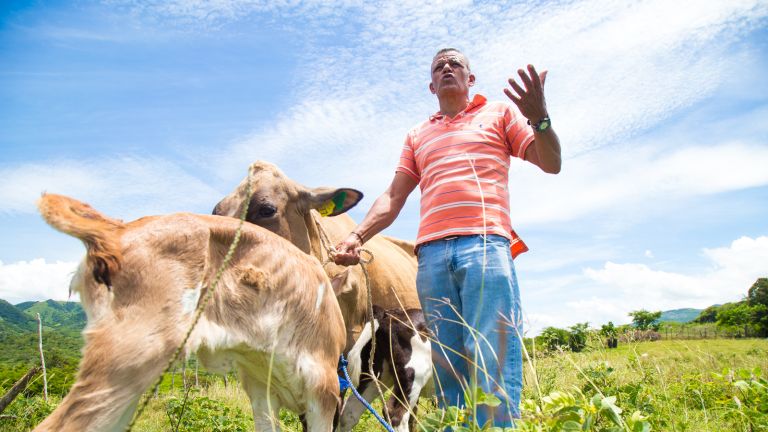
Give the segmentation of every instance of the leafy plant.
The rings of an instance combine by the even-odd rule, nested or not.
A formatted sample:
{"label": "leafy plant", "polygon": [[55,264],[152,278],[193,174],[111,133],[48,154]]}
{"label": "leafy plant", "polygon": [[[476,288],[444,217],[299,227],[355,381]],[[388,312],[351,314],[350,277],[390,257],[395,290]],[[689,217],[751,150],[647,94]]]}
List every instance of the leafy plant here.
{"label": "leafy plant", "polygon": [[751,431],[768,431],[768,380],[763,377],[759,367],[750,371],[742,369],[737,371],[726,370],[721,374],[713,374],[715,379],[730,383],[735,391],[732,395],[726,394],[720,401],[726,411],[726,416]]}
{"label": "leafy plant", "polygon": [[517,422],[517,430],[528,432],[592,431],[601,432],[618,432],[628,430],[634,432],[649,432],[651,428],[646,416],[638,411],[633,412],[630,416],[622,416],[622,409],[616,405],[616,397],[597,394],[591,397],[587,397],[578,389],[569,392],[563,391],[554,392],[543,398],[540,402],[530,399],[523,402],[523,418]]}
{"label": "leafy plant", "polygon": [[19,431],[31,429],[44,420],[55,408],[58,401],[54,401],[46,402],[42,396],[28,397],[19,396],[11,403],[0,418],[0,430],[9,431],[17,430]]}
{"label": "leafy plant", "polygon": [[253,424],[250,418],[245,415],[240,409],[227,406],[220,402],[204,396],[190,396],[186,401],[182,398],[172,397],[166,402],[165,411],[174,430],[190,432],[204,431],[209,432],[243,432],[252,430]]}

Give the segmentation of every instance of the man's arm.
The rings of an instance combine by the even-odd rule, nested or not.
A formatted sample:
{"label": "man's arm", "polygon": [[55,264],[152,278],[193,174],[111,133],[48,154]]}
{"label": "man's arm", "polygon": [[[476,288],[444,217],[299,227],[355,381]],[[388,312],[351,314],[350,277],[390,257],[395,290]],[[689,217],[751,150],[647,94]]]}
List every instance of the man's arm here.
{"label": "man's arm", "polygon": [[408,196],[414,189],[418,183],[411,176],[397,171],[390,185],[384,193],[378,197],[361,223],[349,234],[347,238],[336,246],[337,252],[333,257],[336,264],[347,265],[357,264],[360,258],[359,249],[365,242],[390,225],[394,221],[404,205]]}
{"label": "man's arm", "polygon": [[545,172],[552,174],[558,174],[561,169],[561,152],[559,138],[551,127],[543,132],[534,131],[534,141],[528,147],[525,152],[524,159],[538,166]]}
{"label": "man's arm", "polygon": [[[511,76],[508,81],[511,87],[504,89],[505,94],[515,103],[522,114],[533,124],[548,116],[544,94],[544,85],[546,78],[547,70],[539,74],[532,65],[528,65],[527,72],[522,69],[517,70],[523,85],[517,83]],[[561,150],[559,139],[551,127],[543,132],[534,131],[534,140],[524,153],[524,159],[538,166],[545,172],[555,174],[559,173],[561,169]]]}

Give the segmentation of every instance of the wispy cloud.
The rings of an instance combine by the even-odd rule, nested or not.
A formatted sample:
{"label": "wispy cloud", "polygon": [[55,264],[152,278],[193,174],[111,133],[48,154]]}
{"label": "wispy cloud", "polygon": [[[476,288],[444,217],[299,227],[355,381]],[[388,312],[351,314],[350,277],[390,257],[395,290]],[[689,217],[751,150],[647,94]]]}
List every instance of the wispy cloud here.
{"label": "wispy cloud", "polygon": [[153,214],[181,211],[205,211],[221,197],[221,192],[217,191],[178,165],[164,159],[118,157],[109,159],[77,160],[64,160],[45,163],[29,163],[17,166],[0,168],[0,178],[5,179],[0,186],[0,212],[36,213],[35,204],[42,192],[60,193],[88,202],[101,211],[108,212],[117,217],[130,218]]}
{"label": "wispy cloud", "polygon": [[[763,2],[638,2],[629,7],[622,1],[553,2],[544,4],[502,7],[494,3],[456,1],[427,6],[409,2],[391,2],[348,6],[345,18],[362,26],[352,37],[321,48],[310,43],[297,79],[296,103],[290,111],[278,115],[275,125],[254,131],[252,135],[224,150],[216,161],[217,173],[239,172],[245,161],[264,159],[274,161],[289,171],[298,164],[302,182],[348,184],[352,181],[365,192],[379,193],[391,176],[405,131],[436,109],[436,101],[427,89],[429,60],[436,49],[451,44],[467,51],[478,79],[477,91],[499,99],[507,77],[529,62],[550,70],[547,88],[550,109],[567,158],[626,140],[658,122],[713,94],[735,67],[758,54],[737,45],[738,40],[766,20],[768,6]],[[547,9],[547,15],[533,17],[534,9]],[[248,2],[222,2],[248,9]],[[307,29],[319,24],[313,20]]]}
{"label": "wispy cloud", "polygon": [[[535,185],[515,198],[524,201],[531,195],[525,212],[515,216],[515,224],[578,217],[611,205],[613,199],[643,198],[664,186],[678,193],[701,193],[704,188],[717,189],[711,177],[701,184],[674,179],[674,170],[692,170],[692,178],[700,178],[711,167],[716,151],[695,154],[707,159],[681,168],[670,155],[654,154],[659,148],[634,149],[630,158],[611,152],[606,155],[629,170],[610,172],[610,164],[586,157],[572,161],[572,156],[617,143],[713,93],[736,65],[757,54],[738,45],[739,40],[766,20],[768,3],[756,1],[696,1],[686,2],[644,1],[631,4],[616,0],[557,1],[503,6],[495,2],[448,1],[430,5],[414,2],[270,2],[243,0],[204,2],[193,0],[155,1],[107,1],[145,25],[222,29],[243,20],[290,28],[305,48],[295,80],[294,104],[288,111],[274,114],[276,119],[223,149],[207,157],[199,170],[233,184],[250,161],[261,159],[273,161],[304,184],[353,185],[372,197],[381,192],[392,175],[406,130],[437,109],[435,99],[427,90],[429,59],[436,49],[451,44],[467,51],[478,79],[476,90],[499,99],[507,77],[529,62],[550,70],[547,87],[549,106],[567,158],[567,170],[552,180],[530,168],[514,173],[520,183]],[[653,169],[643,197],[632,197],[623,186],[645,174],[649,166]],[[533,197],[552,192],[573,202],[566,213]],[[159,171],[154,177],[159,184],[177,184],[177,169]],[[333,27],[328,23],[338,23],[344,37],[316,36]],[[112,194],[141,194],[137,188],[114,188]],[[724,178],[721,188],[745,187]],[[579,184],[592,192],[587,197],[577,192],[585,189],[567,184]],[[755,146],[747,143],[738,153],[740,157]],[[10,208],[29,198],[14,196]],[[760,184],[763,177],[756,173],[750,185]],[[177,204],[202,205],[190,201],[192,194]],[[688,155],[677,152],[678,161]],[[543,17],[537,10],[548,10]]]}

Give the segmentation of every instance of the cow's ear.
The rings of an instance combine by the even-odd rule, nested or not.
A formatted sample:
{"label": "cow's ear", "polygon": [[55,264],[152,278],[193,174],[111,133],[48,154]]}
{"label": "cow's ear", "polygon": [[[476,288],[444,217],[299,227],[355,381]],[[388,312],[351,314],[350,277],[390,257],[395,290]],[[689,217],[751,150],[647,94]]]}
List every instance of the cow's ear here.
{"label": "cow's ear", "polygon": [[349,270],[351,269],[347,268],[342,271],[331,278],[331,282],[336,298],[346,293],[351,292],[352,288],[352,284],[348,282]]}
{"label": "cow's ear", "polygon": [[316,210],[323,216],[336,216],[346,212],[355,206],[363,197],[363,193],[357,190],[349,188],[340,188],[336,189],[324,187],[309,189],[307,196],[309,207]]}

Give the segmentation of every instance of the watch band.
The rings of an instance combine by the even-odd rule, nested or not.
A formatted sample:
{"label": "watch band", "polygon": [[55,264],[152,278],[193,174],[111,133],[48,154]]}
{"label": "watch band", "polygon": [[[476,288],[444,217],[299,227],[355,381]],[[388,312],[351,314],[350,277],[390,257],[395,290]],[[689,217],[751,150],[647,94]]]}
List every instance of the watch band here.
{"label": "watch band", "polygon": [[551,121],[548,115],[546,115],[546,116],[542,118],[537,122],[533,125],[529,119],[526,123],[531,126],[535,131],[542,132],[548,130],[551,125]]}

